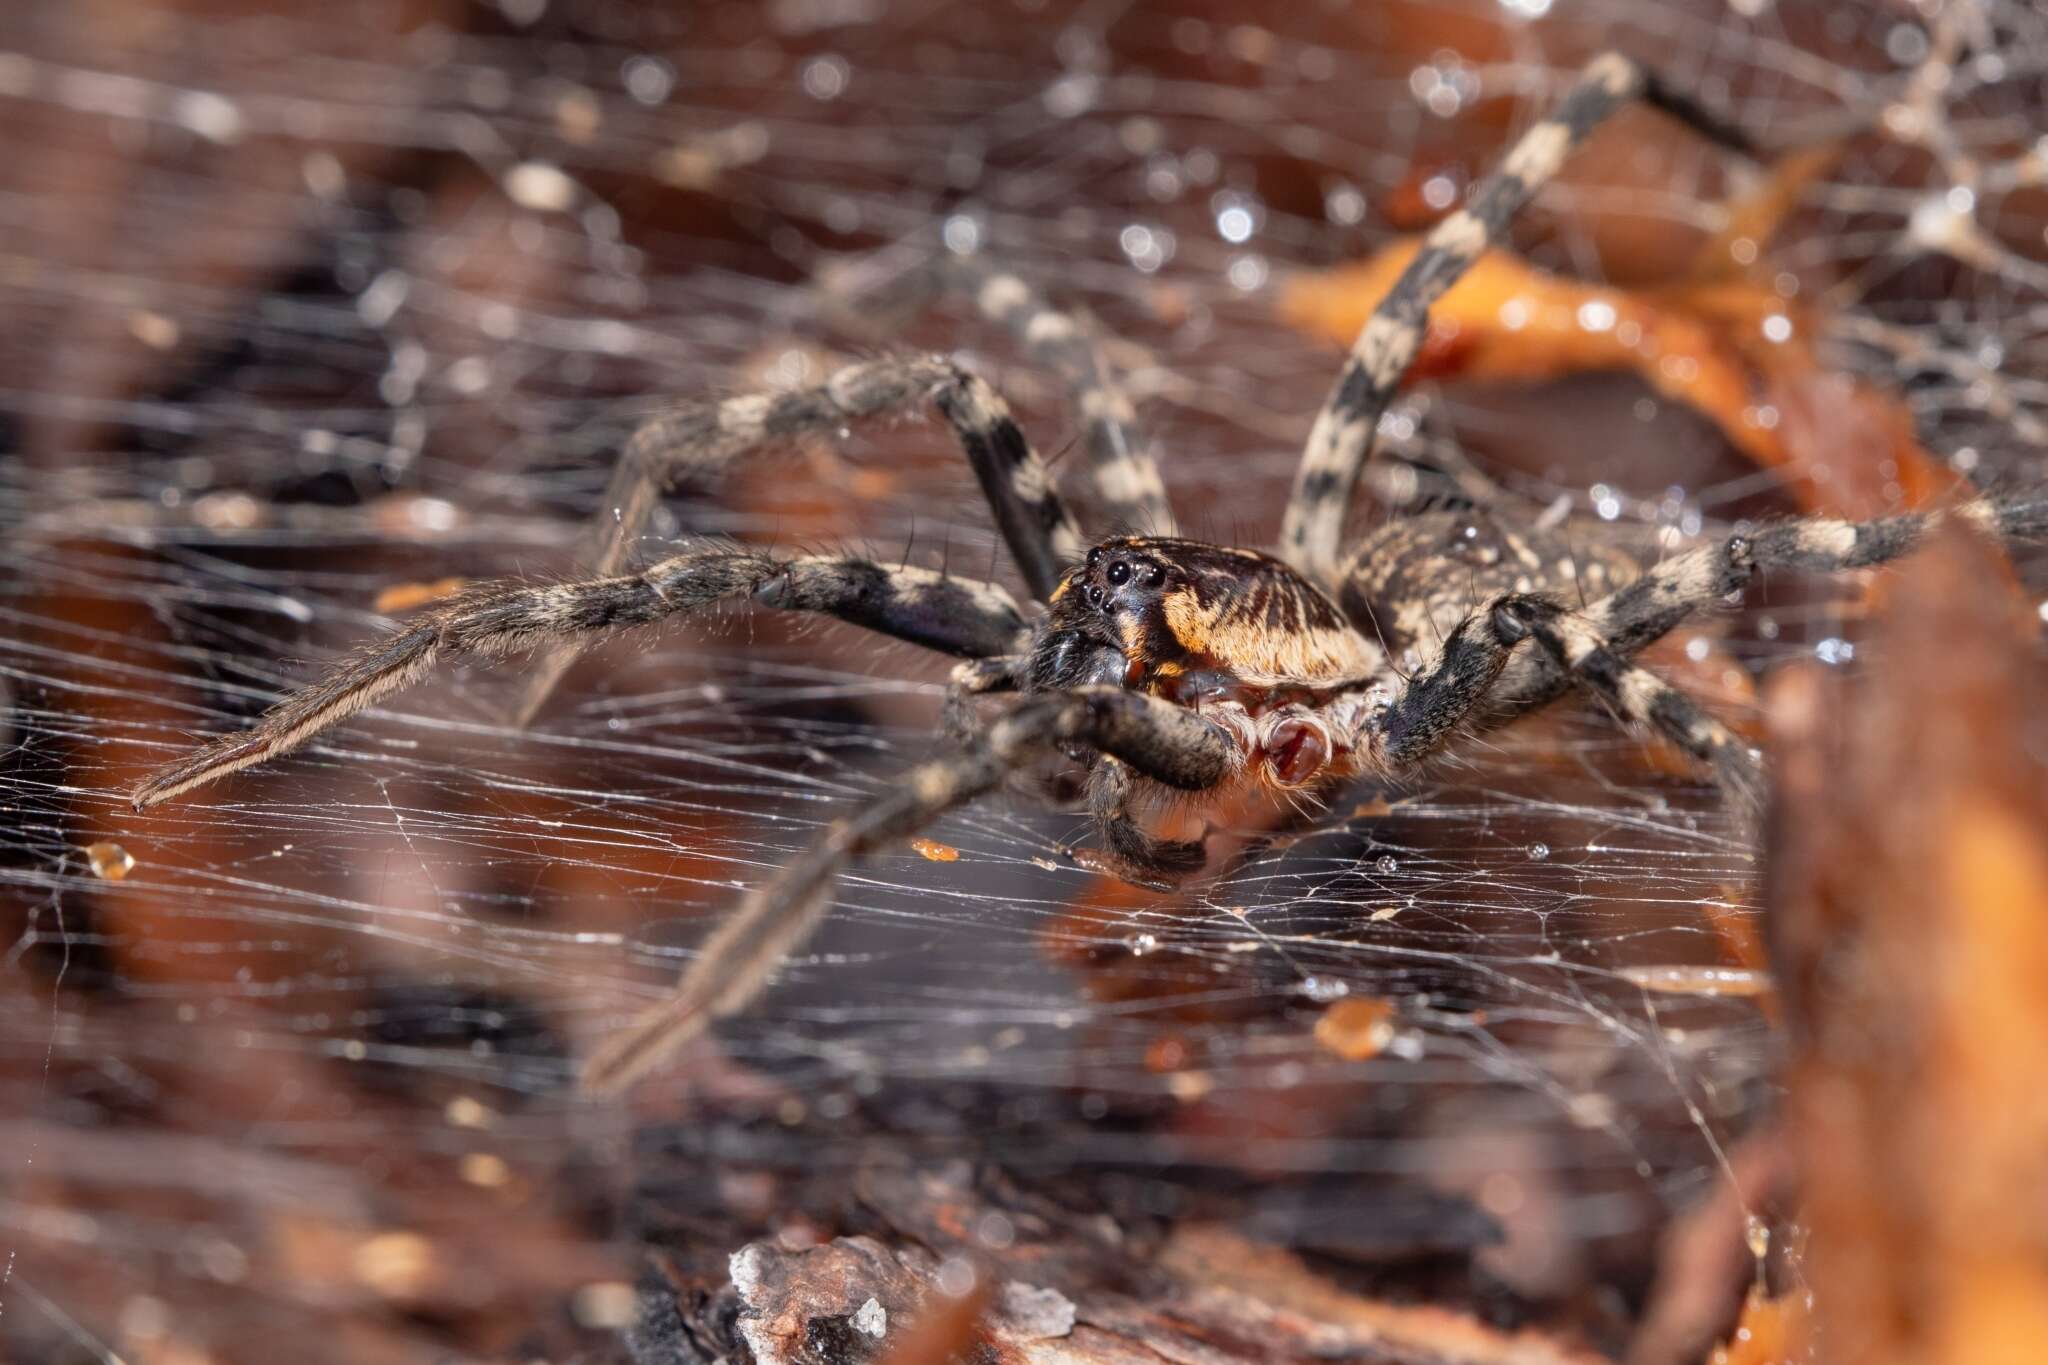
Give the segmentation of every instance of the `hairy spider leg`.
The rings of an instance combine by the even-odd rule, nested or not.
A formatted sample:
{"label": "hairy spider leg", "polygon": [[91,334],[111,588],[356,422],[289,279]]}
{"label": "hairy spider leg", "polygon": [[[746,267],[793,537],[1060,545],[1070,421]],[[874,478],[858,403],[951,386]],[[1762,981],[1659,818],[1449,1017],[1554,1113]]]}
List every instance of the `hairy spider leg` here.
{"label": "hairy spider leg", "polygon": [[[2048,495],[2033,493],[1982,497],[1950,507],[1911,511],[1863,522],[1824,518],[1798,519],[1763,525],[1683,552],[1648,568],[1632,582],[1588,604],[1579,613],[1610,650],[1628,659],[1696,612],[1721,603],[1763,573],[1787,569],[1823,575],[1876,566],[1908,554],[1938,525],[1951,519],[2005,542],[2026,543],[2048,539]],[[1498,690],[1498,700],[1514,714],[1552,698],[1568,683],[1559,667],[1542,654],[1524,654],[1513,660]]]}
{"label": "hairy spider leg", "polygon": [[[591,541],[579,563],[579,573],[601,578],[620,572],[661,496],[676,487],[713,487],[733,463],[752,454],[782,447],[803,436],[835,433],[852,423],[900,412],[931,401],[952,425],[994,514],[995,520],[1030,590],[1041,600],[1082,547],[1079,529],[1056,491],[1049,472],[996,393],[984,381],[942,357],[872,359],[844,367],[816,386],[692,403],[649,417],[624,445]],[[558,645],[536,660],[513,712],[514,724],[528,724],[585,646],[574,641]]]}
{"label": "hairy spider leg", "polygon": [[581,1086],[593,1094],[617,1093],[648,1073],[714,1019],[740,1011],[758,996],[784,957],[806,939],[830,908],[835,880],[850,860],[916,834],[949,811],[986,792],[1050,747],[1079,744],[1119,759],[1150,779],[1187,791],[1214,787],[1236,771],[1241,750],[1222,730],[1189,710],[1120,688],[1098,686],[1027,697],[958,752],[920,766],[855,811],[829,824],[800,855],[746,895],[705,944],[670,996],[604,1042],[585,1064]]}
{"label": "hairy spider leg", "polygon": [[1545,654],[1575,683],[1602,700],[1623,722],[1652,728],[1712,774],[1731,806],[1746,815],[1760,811],[1766,790],[1758,758],[1744,742],[1677,686],[1623,657],[1590,624],[1549,599],[1524,597],[1501,602],[1494,609],[1505,617],[1495,629],[1507,634],[1518,628],[1532,636]]}
{"label": "hairy spider leg", "polygon": [[893,322],[949,298],[968,301],[985,320],[1012,333],[1032,360],[1062,381],[1080,418],[1096,501],[1111,528],[1166,537],[1178,532],[1153,447],[1139,425],[1135,409],[1096,332],[1087,323],[1056,307],[1026,280],[978,256],[964,257],[904,244],[835,265],[820,275],[835,312],[871,329],[876,316]]}
{"label": "hairy spider leg", "polygon": [[1391,774],[1411,768],[1440,751],[1467,723],[1475,708],[1489,695],[1508,662],[1519,636],[1501,633],[1494,612],[1473,613],[1457,623],[1444,638],[1425,669],[1408,680],[1373,723],[1374,734],[1368,737],[1379,764]]}
{"label": "hairy spider leg", "polygon": [[1363,328],[1308,437],[1283,520],[1280,554],[1312,577],[1329,583],[1337,570],[1346,519],[1361,472],[1372,455],[1377,424],[1423,344],[1430,306],[1499,238],[1515,213],[1557,172],[1567,155],[1611,112],[1637,98],[1670,113],[1716,142],[1748,155],[1750,149],[1739,133],[1662,86],[1639,63],[1612,51],[1592,60],[1554,112],[1529,128],[1496,169],[1475,187],[1464,205],[1437,224]]}
{"label": "hairy spider leg", "polygon": [[[1381,761],[1396,770],[1425,758],[1458,731],[1493,729],[1579,685],[1605,701],[1623,720],[1652,727],[1708,768],[1737,804],[1754,805],[1763,787],[1750,749],[1675,686],[1629,661],[1633,655],[1700,610],[1720,603],[1764,572],[1782,568],[1827,573],[1876,566],[1908,554],[1936,526],[1951,519],[2006,541],[2048,540],[2048,497],[2030,495],[1976,499],[1952,508],[1910,512],[1864,522],[1809,518],[1768,525],[1673,557],[1576,613],[1542,594],[1505,593],[1457,624],[1425,671],[1407,684],[1377,721]],[[1515,645],[1531,636],[1538,649],[1515,651]]]}
{"label": "hairy spider leg", "polygon": [[1651,568],[1639,579],[1576,615],[1542,598],[1521,604],[1526,624],[1554,668],[1604,700],[1624,721],[1653,728],[1711,772],[1737,809],[1760,809],[1766,787],[1754,751],[1676,686],[1628,660],[1629,656],[1669,631],[1693,611],[1718,603],[1763,573],[1782,567],[1817,573],[1836,573],[1880,565],[1911,552],[1941,523],[1954,519],[1998,540],[2025,541],[2048,536],[2048,500],[2031,496],[2019,498],[1979,498],[1952,508],[1910,512],[1860,523],[1828,518],[1811,518],[1771,525],[1690,551]]}
{"label": "hairy spider leg", "polygon": [[1165,891],[1201,869],[1207,857],[1204,840],[1162,839],[1147,832],[1131,813],[1139,775],[1132,766],[1113,756],[1103,756],[1087,774],[1086,801],[1112,869],[1124,880]]}
{"label": "hairy spider leg", "polygon": [[423,679],[445,654],[494,658],[565,640],[585,641],[748,596],[767,607],[823,614],[944,653],[971,658],[1015,653],[1028,630],[1022,612],[1004,588],[914,567],[887,567],[860,558],[817,556],[785,560],[756,552],[720,549],[673,556],[634,574],[549,585],[483,584],[431,609],[408,628],[356,649],[315,682],[287,696],[245,732],[227,735],[153,772],[132,794],[138,811],[243,768],[286,754],[380,699]]}

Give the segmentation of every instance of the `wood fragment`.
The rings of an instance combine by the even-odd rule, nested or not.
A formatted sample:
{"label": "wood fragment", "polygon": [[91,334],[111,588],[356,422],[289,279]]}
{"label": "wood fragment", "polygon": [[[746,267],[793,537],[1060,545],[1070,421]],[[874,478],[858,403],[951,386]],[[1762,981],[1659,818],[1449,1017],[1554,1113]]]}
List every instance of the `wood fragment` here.
{"label": "wood fragment", "polygon": [[725,1263],[697,1254],[694,1271],[673,1258],[660,1261],[664,1313],[682,1337],[703,1343],[732,1339],[763,1365],[840,1365],[848,1361],[931,1362],[954,1359],[1072,1365],[1168,1360],[1221,1365],[1239,1361],[1314,1362],[1337,1358],[1369,1359],[1384,1365],[1595,1365],[1600,1357],[1546,1331],[1503,1331],[1458,1308],[1387,1302],[1356,1293],[1312,1271],[1298,1256],[1215,1223],[1183,1222],[1156,1234],[1028,1194],[1000,1178],[971,1179],[961,1166],[946,1174],[887,1166],[862,1173],[855,1182],[870,1232],[807,1247],[757,1240]]}
{"label": "wood fragment", "polygon": [[[1879,515],[1897,503],[1921,504],[1954,489],[1958,479],[1919,443],[1910,411],[1900,397],[1825,365],[1818,344],[1827,322],[1819,311],[1787,302],[1768,285],[1737,281],[1681,281],[1667,286],[1624,289],[1572,280],[1536,268],[1511,252],[1496,249],[1485,256],[1437,303],[1411,377],[1535,383],[1596,371],[1634,371],[1652,391],[1689,406],[1715,422],[1729,442],[1761,468],[1778,470],[1807,512],[1855,516]],[[1417,250],[1420,238],[1394,242],[1364,262],[1298,277],[1281,290],[1282,317],[1307,333],[1348,342]]]}
{"label": "wood fragment", "polygon": [[1806,1269],[1816,1294],[1816,1334],[1832,1360],[1939,1364],[2036,1361],[2048,1336],[2048,1241],[2041,1232],[2048,1201],[2048,935],[2048,734],[2038,701],[2048,690],[2033,622],[1993,548],[1952,529],[1903,569],[1864,668],[1848,681],[1813,667],[1779,679],[1768,706],[1781,787],[1770,830],[1769,930],[1794,1042],[1787,1108],[1811,1233]]}

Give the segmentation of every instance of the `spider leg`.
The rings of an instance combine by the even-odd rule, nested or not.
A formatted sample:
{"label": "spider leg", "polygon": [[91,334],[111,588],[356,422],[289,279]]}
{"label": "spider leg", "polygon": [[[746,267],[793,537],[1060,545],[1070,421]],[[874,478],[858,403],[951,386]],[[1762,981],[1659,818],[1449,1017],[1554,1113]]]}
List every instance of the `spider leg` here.
{"label": "spider leg", "polygon": [[1151,444],[1139,428],[1136,413],[1097,335],[1085,324],[1057,308],[1027,282],[980,257],[922,252],[904,245],[835,266],[825,273],[824,286],[837,312],[864,323],[877,313],[890,318],[925,309],[945,297],[968,299],[983,318],[1015,336],[1032,360],[1064,382],[1080,415],[1097,498],[1111,523],[1119,529],[1156,536],[1176,535],[1176,524]]}
{"label": "spider leg", "polygon": [[138,811],[243,768],[289,753],[329,727],[425,677],[445,654],[493,658],[564,640],[584,641],[749,595],[768,607],[820,613],[935,650],[970,657],[1008,653],[1018,649],[1027,626],[1013,599],[998,585],[954,578],[924,568],[886,567],[859,558],[815,556],[784,561],[753,551],[715,550],[674,556],[635,574],[550,585],[485,584],[437,606],[408,628],[359,648],[316,682],[286,697],[245,732],[222,737],[151,774],[133,793]]}
{"label": "spider leg", "polygon": [[1681,690],[1649,670],[1624,659],[1588,621],[1541,597],[1519,596],[1498,601],[1492,610],[1505,616],[1498,629],[1508,634],[1518,627],[1533,637],[1544,653],[1576,683],[1600,698],[1625,722],[1653,728],[1713,774],[1724,793],[1738,810],[1750,813],[1760,811],[1765,793],[1762,771],[1752,749]]}
{"label": "spider leg", "polygon": [[1411,766],[1437,752],[1489,697],[1520,639],[1526,635],[1488,609],[1465,617],[1446,635],[1427,670],[1410,679],[1388,706],[1371,718],[1368,740],[1378,760],[1391,771]]}
{"label": "spider leg", "polygon": [[[1696,612],[1719,603],[1763,573],[1784,569],[1829,574],[1879,565],[1910,553],[1938,523],[1953,519],[2004,541],[2048,540],[2048,496],[2032,494],[1979,498],[1951,508],[1909,512],[1865,522],[1812,518],[1777,523],[1678,554],[1645,570],[1641,577],[1584,607],[1580,617],[1618,659],[1628,659]],[[1525,708],[1555,697],[1569,682],[1564,670],[1547,652],[1518,655],[1498,689],[1503,706]]]}
{"label": "spider leg", "polygon": [[[835,433],[847,425],[933,402],[953,427],[1025,581],[1040,600],[1050,592],[1062,565],[1080,556],[1080,530],[1055,491],[1049,471],[988,383],[944,359],[930,356],[865,361],[842,368],[814,387],[691,403],[646,419],[624,445],[603,504],[605,510],[579,563],[581,571],[597,578],[619,573],[664,491],[680,486],[712,486],[737,460],[807,435]],[[537,659],[513,715],[514,724],[528,724],[582,650],[572,641]]]}
{"label": "spider leg", "polygon": [[975,697],[1019,691],[1028,665],[1028,658],[1022,653],[971,659],[954,667],[942,706],[942,728],[947,737],[960,742],[969,740],[979,728],[972,703]]}
{"label": "spider leg", "polygon": [[1207,856],[1204,841],[1161,839],[1146,832],[1130,814],[1129,806],[1135,791],[1135,774],[1131,766],[1115,756],[1104,756],[1088,774],[1087,802],[1113,871],[1125,880],[1157,889],[1168,889],[1201,868]]}
{"label": "spider leg", "polygon": [[1363,328],[1308,438],[1283,522],[1279,549],[1284,557],[1317,580],[1329,582],[1337,568],[1344,524],[1360,474],[1372,454],[1377,424],[1422,345],[1430,307],[1501,236],[1511,218],[1557,171],[1566,157],[1610,112],[1638,98],[1675,116],[1713,140],[1747,154],[1741,135],[1659,84],[1642,66],[1613,51],[1590,61],[1554,113],[1528,129],[1496,170],[1473,189],[1464,206],[1440,221]]}
{"label": "spider leg", "polygon": [[[1412,761],[1413,755],[1398,751],[1402,718],[1411,713],[1434,718],[1434,727],[1408,722],[1437,744],[1460,721],[1489,729],[1578,685],[1604,700],[1623,720],[1652,727],[1709,770],[1739,809],[1753,810],[1762,802],[1764,779],[1750,747],[1676,687],[1629,660],[1697,610],[1717,604],[1773,568],[1835,573],[1882,564],[1911,552],[1942,521],[1955,520],[2005,540],[2048,539],[2048,498],[2031,495],[1977,499],[1953,508],[1911,512],[1860,523],[1820,517],[1784,522],[1686,552],[1650,568],[1642,577],[1574,614],[1541,596],[1512,594],[1498,598],[1487,608],[1491,639],[1510,650],[1520,638],[1533,637],[1537,650],[1516,652],[1483,680],[1476,669],[1445,687],[1434,708],[1428,695],[1415,699],[1447,666],[1412,687],[1381,724],[1391,762]],[[1478,638],[1469,617],[1445,646],[1444,659],[1462,639]]]}
{"label": "spider leg", "polygon": [[1076,743],[1120,759],[1146,777],[1189,791],[1215,786],[1241,762],[1237,746],[1220,729],[1187,710],[1118,688],[1094,687],[1028,697],[991,725],[982,737],[958,752],[922,765],[851,813],[829,824],[805,851],[745,896],[684,972],[673,994],[610,1039],[586,1062],[581,1082],[587,1092],[616,1093],[643,1076],[715,1018],[741,1010],[758,995],[779,963],[809,935],[830,907],[835,879],[852,860],[915,834],[951,810],[981,795],[1049,748]]}
{"label": "spider leg", "polygon": [[[1163,890],[1200,868],[1206,856],[1203,841],[1160,840],[1146,833],[1129,812],[1136,776],[1130,764],[1106,754],[1088,771],[1086,788],[1087,806],[1094,818],[1110,870],[1129,881]],[[976,697],[1017,690],[1026,676],[1029,660],[1022,654],[965,661],[954,669],[944,707],[944,732],[956,742],[971,743],[980,727],[972,705]]]}
{"label": "spider leg", "polygon": [[1460,728],[1486,728],[1504,719],[1497,691],[1518,644],[1531,637],[1559,672],[1561,684],[1577,683],[1605,701],[1623,720],[1653,727],[1715,773],[1722,786],[1743,809],[1755,809],[1762,801],[1762,776],[1748,747],[1677,688],[1620,657],[1589,623],[1544,597],[1507,593],[1461,621],[1446,638],[1429,670],[1411,681],[1390,706],[1373,718],[1371,739],[1380,761],[1392,770],[1410,766],[1438,751]]}

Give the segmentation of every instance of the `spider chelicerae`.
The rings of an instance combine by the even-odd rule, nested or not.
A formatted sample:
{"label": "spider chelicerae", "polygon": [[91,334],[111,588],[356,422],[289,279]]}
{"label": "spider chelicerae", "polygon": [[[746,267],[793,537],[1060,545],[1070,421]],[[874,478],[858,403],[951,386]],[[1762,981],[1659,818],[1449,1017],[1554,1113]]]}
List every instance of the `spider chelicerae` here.
{"label": "spider chelicerae", "polygon": [[[1743,804],[1762,790],[1757,756],[1680,691],[1631,661],[1644,646],[1774,567],[1839,572],[1899,557],[1945,517],[2009,538],[2048,534],[2048,499],[1991,498],[1859,523],[1814,518],[1771,525],[1644,566],[1612,555],[1574,554],[1562,535],[1499,504],[1399,503],[1403,481],[1373,463],[1375,429],[1422,342],[1428,311],[1600,119],[1640,98],[1743,156],[1741,138],[1662,86],[1632,60],[1608,53],[1588,64],[1568,94],[1433,232],[1365,326],[1310,434],[1274,554],[1177,537],[1165,488],[1096,339],[1017,278],[970,259],[946,259],[910,279],[916,287],[962,290],[1070,387],[1081,412],[1096,496],[1120,525],[1149,528],[1088,545],[1026,437],[986,382],[944,357],[885,358],[846,366],[815,387],[684,406],[646,421],[624,447],[583,579],[556,584],[472,587],[283,700],[245,733],[224,737],[158,770],[133,793],[138,810],[286,751],[428,673],[442,656],[543,650],[518,712],[530,718],[578,651],[594,638],[733,599],[828,616],[959,658],[945,714],[960,744],[827,827],[806,851],[748,894],[705,944],[671,997],[604,1044],[585,1067],[585,1086],[605,1092],[632,1083],[713,1018],[743,1009],[828,909],[837,872],[853,858],[909,837],[1052,750],[1080,758],[1106,862],[1133,880],[1169,883],[1202,865],[1202,844],[1148,834],[1137,817],[1162,792],[1213,793],[1250,783],[1295,792],[1362,774],[1399,777],[1462,735],[1497,727],[1576,688],[1677,744]],[[931,401],[956,433],[1037,609],[1027,612],[999,585],[851,556],[783,556],[727,545],[689,549],[634,573],[620,570],[663,490],[707,481],[750,452]],[[1343,535],[1355,489],[1366,476],[1397,515],[1355,543]],[[973,699],[1001,692],[1021,698],[981,724]]]}

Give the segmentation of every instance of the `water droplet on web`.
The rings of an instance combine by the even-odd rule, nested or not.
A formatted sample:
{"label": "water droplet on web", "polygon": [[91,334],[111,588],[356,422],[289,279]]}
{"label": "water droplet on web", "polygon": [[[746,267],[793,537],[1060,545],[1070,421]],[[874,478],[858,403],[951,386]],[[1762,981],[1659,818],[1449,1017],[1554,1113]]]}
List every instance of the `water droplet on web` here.
{"label": "water droplet on web", "polygon": [[1542,842],[1535,842],[1527,847],[1527,856],[1534,861],[1546,861],[1550,855],[1551,851],[1548,845]]}
{"label": "water droplet on web", "polygon": [[1393,1003],[1383,999],[1347,999],[1332,1004],[1314,1026],[1314,1039],[1325,1049],[1346,1060],[1361,1061],[1377,1056],[1391,1044],[1395,1036]]}
{"label": "water droplet on web", "polygon": [[1374,867],[1380,874],[1391,874],[1398,870],[1398,861],[1391,855],[1383,855],[1376,860]]}
{"label": "water droplet on web", "polygon": [[963,1257],[951,1257],[941,1264],[937,1277],[938,1286],[943,1293],[954,1298],[963,1298],[973,1290],[977,1280],[976,1271],[972,1264]]}
{"label": "water droplet on web", "polygon": [[1348,985],[1342,980],[1311,975],[1303,978],[1298,987],[1300,994],[1313,1001],[1325,1003],[1343,998],[1349,991]]}
{"label": "water droplet on web", "polygon": [[94,875],[106,880],[115,881],[124,879],[135,865],[135,859],[121,844],[109,841],[100,841],[89,844],[82,850]]}
{"label": "water droplet on web", "polygon": [[1134,956],[1144,956],[1156,950],[1158,946],[1158,941],[1155,936],[1149,933],[1141,933],[1129,937],[1126,941],[1129,948]]}

